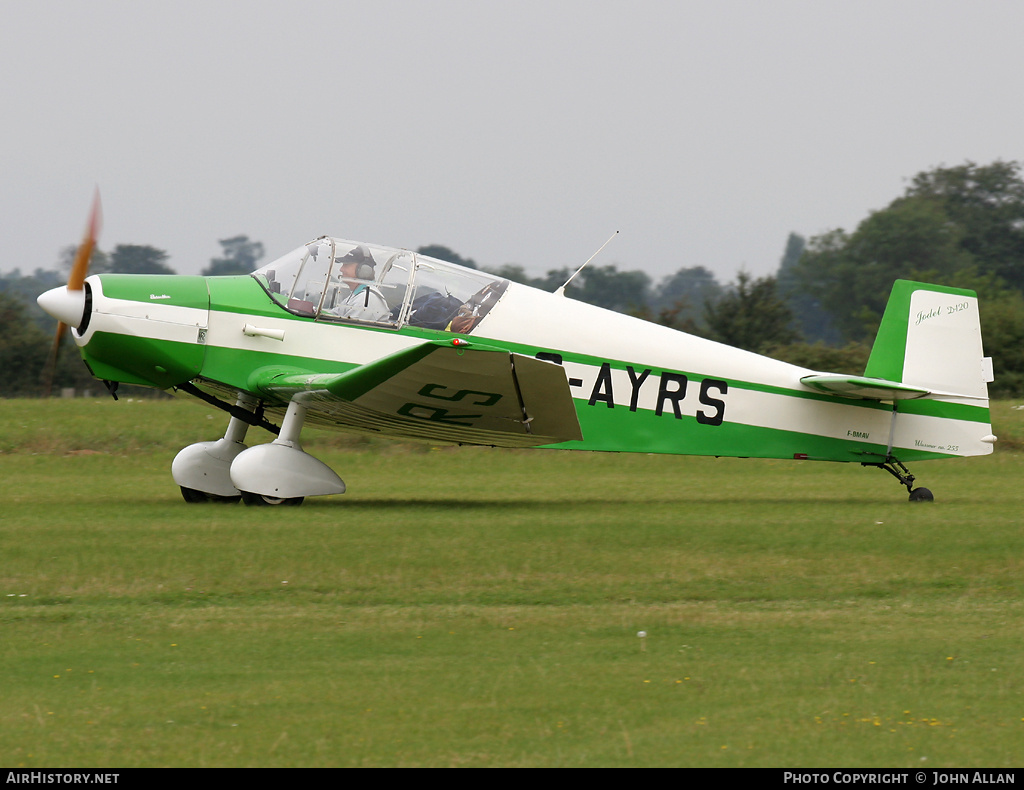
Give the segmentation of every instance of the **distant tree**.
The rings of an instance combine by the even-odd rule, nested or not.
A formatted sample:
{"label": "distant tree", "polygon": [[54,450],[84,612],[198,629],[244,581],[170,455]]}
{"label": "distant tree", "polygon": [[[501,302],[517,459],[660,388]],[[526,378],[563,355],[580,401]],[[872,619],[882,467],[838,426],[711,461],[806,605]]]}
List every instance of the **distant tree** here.
{"label": "distant tree", "polygon": [[[552,293],[567,282],[574,271],[566,267],[548,270],[545,275],[533,279],[529,284],[541,290]],[[565,293],[582,301],[589,301],[580,295],[586,280],[585,270],[573,279]]]}
{"label": "distant tree", "polygon": [[518,283],[534,287],[541,287],[542,280],[540,279],[531,277],[520,264],[508,263],[496,268],[484,270],[499,277]]}
{"label": "distant tree", "polygon": [[711,338],[735,347],[763,354],[776,346],[792,343],[798,339],[798,335],[791,325],[793,316],[791,311],[777,293],[776,278],[766,277],[753,280],[744,271],[738,275],[737,284],[716,302],[705,304],[705,319]]}
{"label": "distant tree", "polygon": [[703,305],[709,302],[715,303],[724,291],[712,272],[702,266],[681,269],[661,281],[657,287],[652,290],[648,305],[650,309],[650,320],[692,333],[700,330],[703,325]]}
{"label": "distant tree", "polygon": [[204,276],[220,276],[244,274],[251,274],[258,266],[258,262],[264,255],[264,247],[262,243],[252,241],[245,235],[240,235],[231,238],[219,240],[222,250],[222,257],[211,259],[210,264],[200,273]]}
{"label": "distant tree", "polygon": [[[105,273],[111,271],[109,265],[109,256],[97,247],[93,251],[89,266],[89,270],[90,274],[94,274]],[[59,257],[59,270],[65,273],[63,279],[66,283],[67,277],[67,273],[70,272],[78,250],[78,245],[68,245],[61,250]]]}
{"label": "distant tree", "polygon": [[876,329],[893,281],[900,278],[973,288],[996,277],[1010,287],[1024,293],[1024,181],[1019,163],[998,161],[983,167],[970,162],[953,168],[941,167],[915,175],[905,193],[884,209],[870,214],[851,235],[838,228],[811,239],[793,272],[794,289],[815,298],[832,317],[835,328],[848,340],[868,340]]}
{"label": "distant tree", "polygon": [[40,393],[41,375],[48,353],[48,336],[27,317],[24,304],[18,299],[6,293],[0,293],[0,368],[4,373],[0,380],[0,396],[9,397],[36,395]]}
{"label": "distant tree", "polygon": [[693,307],[688,298],[683,297],[671,305],[655,310],[649,305],[630,311],[630,315],[680,331],[699,336],[707,336],[708,332],[706,327],[698,321],[703,321],[703,316]]}
{"label": "distant tree", "polygon": [[[615,263],[602,267],[588,266],[573,278],[565,292],[566,296],[591,304],[620,312],[649,317],[648,303],[651,281],[647,274],[639,270],[619,271]],[[543,277],[530,277],[520,264],[506,264],[496,269],[487,270],[498,276],[552,293],[567,282],[574,270],[566,268],[549,270]]]}
{"label": "distant tree", "polygon": [[601,267],[588,266],[575,278],[567,290],[567,294],[575,286],[580,289],[576,298],[608,309],[625,312],[648,304],[651,281],[647,274],[639,270],[619,271],[614,263]]}
{"label": "distant tree", "polygon": [[[565,291],[566,296],[594,305],[624,313],[635,311],[648,305],[651,281],[647,274],[639,270],[619,271],[615,263],[604,266],[588,266],[576,275]],[[534,281],[536,287],[552,292],[565,283],[574,272],[566,268],[549,271],[545,277]]]}
{"label": "distant tree", "polygon": [[981,272],[995,274],[1012,287],[1024,293],[1024,183],[1020,163],[997,160],[991,164],[982,166],[970,162],[954,167],[942,167],[920,173],[913,178],[904,197],[894,202],[893,207],[904,201],[927,200],[937,205],[948,220],[959,228],[959,246],[975,260]]}
{"label": "distant tree", "polygon": [[794,327],[805,340],[812,343],[821,342],[831,345],[837,345],[842,341],[839,332],[834,328],[830,314],[822,306],[819,298],[802,289],[797,267],[806,248],[806,238],[790,232],[776,277],[779,294],[794,314]]}
{"label": "distant tree", "polygon": [[59,272],[38,268],[30,275],[22,275],[19,269],[0,275],[0,294],[6,294],[21,303],[25,311],[25,316],[46,333],[51,332],[54,326],[54,319],[37,306],[36,299],[38,295],[52,288],[67,284],[67,275]]}
{"label": "distant tree", "polygon": [[434,244],[419,247],[416,253],[473,269],[479,268],[474,260],[468,258],[464,258],[444,245]]}
{"label": "distant tree", "polygon": [[722,294],[722,287],[717,281],[714,274],[702,265],[680,269],[660,282],[652,296],[651,303],[654,308],[674,303],[683,298],[691,299],[701,304],[707,300],[715,301]]}
{"label": "distant tree", "polygon": [[1024,296],[1012,289],[995,293],[979,291],[981,306],[980,313],[985,353],[993,358],[994,382],[989,385],[989,394],[994,397],[1019,397],[1024,395]]}
{"label": "distant tree", "polygon": [[939,204],[927,197],[896,201],[886,210],[873,213],[859,225],[854,235],[836,230],[811,239],[795,271],[801,290],[818,300],[829,313],[836,328],[846,340],[864,340],[872,337],[880,321],[893,282],[900,278],[954,285],[976,276],[973,256],[961,246],[965,229],[950,220]]}
{"label": "distant tree", "polygon": [[150,246],[136,245],[117,245],[110,254],[107,263],[106,270],[110,272],[133,274],[175,274],[174,270],[166,264],[169,256],[165,251]]}
{"label": "distant tree", "polygon": [[834,325],[845,340],[869,342],[875,333],[894,279],[902,278],[973,289],[979,294],[985,352],[993,358],[996,377],[988,391],[999,396],[1024,394],[1024,183],[1020,163],[999,161],[983,166],[970,162],[954,167],[941,167],[915,175],[904,194],[862,221],[852,234],[838,228],[811,239],[793,272],[796,290],[815,298],[830,314]]}
{"label": "distant tree", "polygon": [[860,375],[864,372],[871,350],[869,344],[852,342],[841,347],[831,346],[821,342],[812,343],[800,342],[786,345],[779,345],[772,348],[771,355],[776,358],[803,367],[818,371],[856,374]]}
{"label": "distant tree", "polygon": [[[151,246],[141,245],[119,245],[109,254],[96,247],[93,252],[89,265],[89,274],[113,273],[146,274],[175,274],[174,270],[167,266],[168,254],[164,251]],[[62,249],[59,258],[59,269],[64,272],[69,272],[75,259],[78,249],[78,245],[69,245]],[[67,275],[62,278],[66,281]]]}

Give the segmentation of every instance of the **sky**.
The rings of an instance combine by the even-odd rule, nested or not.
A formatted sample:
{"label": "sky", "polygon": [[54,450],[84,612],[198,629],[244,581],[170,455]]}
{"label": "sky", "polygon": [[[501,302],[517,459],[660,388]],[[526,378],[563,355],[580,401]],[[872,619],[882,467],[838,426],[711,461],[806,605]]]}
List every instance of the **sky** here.
{"label": "sky", "polygon": [[531,274],[580,265],[614,233],[620,232],[592,264],[644,270],[656,282],[683,267],[705,266],[724,284],[743,271],[757,277],[775,273],[791,231],[809,238],[836,228],[849,230],[901,194],[914,174],[940,166],[1024,159],[1024,4],[1016,0],[392,0],[171,0],[0,0],[0,271],[56,269],[61,249],[80,240],[94,191],[101,190],[104,217],[100,248],[135,243],[165,249],[176,272],[195,275],[222,251],[217,240],[243,234],[265,246],[264,264],[322,234],[398,247],[442,244],[486,267],[519,263]]}

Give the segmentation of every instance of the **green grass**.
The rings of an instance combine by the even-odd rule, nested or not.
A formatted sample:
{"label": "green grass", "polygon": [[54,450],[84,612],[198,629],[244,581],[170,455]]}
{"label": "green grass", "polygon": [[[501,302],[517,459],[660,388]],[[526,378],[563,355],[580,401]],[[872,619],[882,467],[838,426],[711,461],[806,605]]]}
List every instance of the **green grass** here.
{"label": "green grass", "polygon": [[[581,453],[424,448],[312,433],[304,445],[342,474],[350,493],[287,509],[185,505],[169,476],[170,461],[181,446],[222,432],[222,415],[181,402],[4,401],[0,445],[0,762],[7,767],[264,766],[678,766],[1002,767],[1020,765],[1024,738],[1024,540],[1021,530],[1023,454],[1002,449],[990,457],[914,464],[912,470],[937,496],[933,504],[907,503],[905,490],[881,471],[849,465]],[[996,404],[995,430],[1011,448],[1024,431],[1015,404]]]}

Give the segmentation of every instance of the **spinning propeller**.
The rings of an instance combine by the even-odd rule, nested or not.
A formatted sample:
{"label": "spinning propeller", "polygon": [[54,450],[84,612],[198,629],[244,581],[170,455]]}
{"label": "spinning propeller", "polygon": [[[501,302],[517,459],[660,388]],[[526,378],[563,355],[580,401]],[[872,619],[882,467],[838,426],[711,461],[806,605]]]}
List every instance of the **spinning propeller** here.
{"label": "spinning propeller", "polygon": [[88,274],[89,263],[95,247],[101,223],[101,209],[98,189],[93,202],[84,238],[79,246],[71,269],[66,287],[60,287],[52,289],[39,296],[37,302],[46,312],[58,319],[58,326],[44,374],[45,388],[45,396],[50,397],[61,343],[68,326],[79,327],[83,320],[86,301],[84,282]]}

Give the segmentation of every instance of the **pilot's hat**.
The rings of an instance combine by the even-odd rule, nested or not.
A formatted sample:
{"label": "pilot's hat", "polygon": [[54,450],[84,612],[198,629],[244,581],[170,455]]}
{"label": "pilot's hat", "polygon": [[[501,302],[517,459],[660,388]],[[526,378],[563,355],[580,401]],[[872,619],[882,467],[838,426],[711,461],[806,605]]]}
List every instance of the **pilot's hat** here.
{"label": "pilot's hat", "polygon": [[366,264],[375,267],[376,263],[372,257],[368,248],[362,244],[358,244],[343,256],[336,259],[338,263],[343,265],[349,263],[356,263],[360,265]]}

